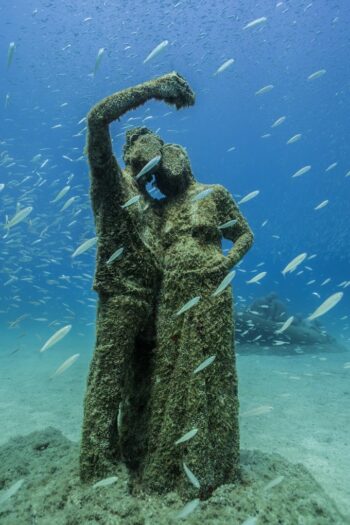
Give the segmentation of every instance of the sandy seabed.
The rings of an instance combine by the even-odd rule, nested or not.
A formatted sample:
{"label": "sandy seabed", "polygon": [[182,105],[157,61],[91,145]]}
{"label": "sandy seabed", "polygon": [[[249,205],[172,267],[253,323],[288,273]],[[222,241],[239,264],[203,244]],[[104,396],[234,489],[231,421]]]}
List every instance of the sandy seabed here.
{"label": "sandy seabed", "polygon": [[[316,347],[304,349],[304,354],[289,352],[284,355],[280,348],[277,356],[272,353],[261,354],[257,346],[237,347],[241,413],[241,445],[246,471],[256,466],[257,478],[250,494],[256,510],[259,502],[266,509],[266,500],[260,500],[261,487],[271,479],[283,474],[284,479],[273,491],[269,504],[272,509],[274,498],[281,508],[281,502],[287,498],[292,501],[290,491],[298,492],[294,484],[295,476],[300,474],[311,492],[318,493],[302,467],[293,467],[289,462],[303,464],[320,486],[321,499],[327,494],[345,517],[329,523],[350,523],[350,369],[343,366],[350,361],[350,348],[340,353],[331,347],[319,353]],[[52,441],[57,444],[57,453],[66,447],[68,457],[77,458],[77,446],[64,439],[79,441],[84,390],[92,344],[78,341],[68,347],[61,343],[43,355],[32,349],[24,348],[11,354],[11,348],[0,348],[0,391],[0,445],[10,446],[9,439],[52,427],[62,432],[63,436],[52,430]],[[175,509],[181,509],[181,501],[173,494],[159,504],[153,500],[147,501],[153,509],[148,518],[131,512],[128,518],[119,518],[103,521],[96,517],[96,521],[88,521],[82,516],[77,518],[71,509],[71,519],[60,517],[54,504],[45,510],[53,515],[43,519],[32,517],[32,522],[21,521],[12,514],[0,515],[0,523],[7,525],[27,523],[42,525],[49,523],[65,524],[86,523],[140,523],[170,523]],[[217,519],[212,507],[201,503],[201,511],[196,510],[187,521],[191,523],[206,523],[205,512],[209,512],[208,523],[240,523],[250,516],[248,507],[242,509],[242,514],[226,514],[222,508]],[[77,352],[81,354],[79,360],[61,376],[50,378],[59,365],[68,357]],[[24,488],[4,504],[0,511],[15,507],[25,508],[22,497],[30,498]],[[310,500],[305,506],[304,521],[264,521],[262,514],[257,523],[312,524],[307,510]],[[60,485],[73,467],[63,462],[61,471],[52,474]],[[237,503],[228,498],[228,485],[219,489],[215,497],[227,502],[228,508]],[[32,441],[46,439],[40,432],[23,441],[21,446],[28,454]],[[69,489],[81,506],[91,498],[77,493],[70,481]],[[67,499],[67,490],[61,493],[59,487],[50,484],[51,490]],[[164,503],[171,508],[172,515],[164,514]],[[126,473],[121,471],[120,475],[125,490]],[[260,415],[252,415],[258,407],[262,407]],[[105,501],[113,486],[102,496]],[[33,489],[40,490],[32,479]],[[47,464],[55,461],[51,454]],[[125,504],[136,505],[125,498]],[[253,449],[260,451],[249,456]],[[333,506],[328,500],[325,505]],[[19,460],[14,458],[12,464]]]}

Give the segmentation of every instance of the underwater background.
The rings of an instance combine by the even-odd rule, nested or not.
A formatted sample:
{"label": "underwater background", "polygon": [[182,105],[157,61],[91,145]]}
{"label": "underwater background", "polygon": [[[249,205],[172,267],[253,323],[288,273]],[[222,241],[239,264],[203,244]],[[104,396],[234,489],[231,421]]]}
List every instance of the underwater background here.
{"label": "underwater background", "polygon": [[[91,290],[96,255],[94,246],[73,259],[72,254],[83,242],[96,236],[89,198],[88,165],[83,151],[86,137],[86,114],[97,101],[112,93],[174,70],[184,76],[196,93],[196,106],[178,111],[159,102],[148,103],[111,126],[114,149],[119,162],[127,128],[143,125],[159,133],[164,140],[186,146],[198,182],[224,184],[238,203],[244,196],[259,192],[239,206],[255,235],[254,245],[237,269],[233,284],[237,322],[237,351],[241,410],[242,447],[277,452],[292,461],[302,462],[332,497],[344,514],[350,515],[350,386],[350,298],[350,217],[349,98],[350,4],[344,0],[236,1],[84,1],[70,2],[20,0],[0,5],[0,223],[1,320],[0,373],[0,445],[12,437],[54,425],[72,440],[79,440],[86,375],[95,339],[96,294]],[[239,326],[239,318],[249,316],[249,305],[273,293],[302,324],[329,296],[342,292],[341,301],[316,321],[318,333],[325,336],[324,342],[291,341],[286,332],[276,337],[249,337],[249,325]],[[48,338],[65,325],[73,325],[66,337],[44,353],[38,352]],[[308,255],[293,273],[281,274],[286,265],[302,252]],[[9,228],[5,225],[21,208],[33,208],[25,219]],[[62,362],[79,352],[79,357],[65,373],[51,378]],[[164,49],[144,63],[150,52],[165,40]],[[267,272],[258,282],[246,283],[261,272]],[[57,195],[68,185],[66,194],[57,200]]]}

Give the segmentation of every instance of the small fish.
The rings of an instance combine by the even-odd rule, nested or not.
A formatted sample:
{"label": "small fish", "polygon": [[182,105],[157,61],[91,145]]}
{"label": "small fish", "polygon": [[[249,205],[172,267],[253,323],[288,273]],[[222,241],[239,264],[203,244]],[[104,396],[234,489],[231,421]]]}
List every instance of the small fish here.
{"label": "small fish", "polygon": [[124,250],[124,247],[120,247],[114,252],[106,262],[107,265],[109,265],[114,261],[121,256]]}
{"label": "small fish", "polygon": [[234,62],[234,59],[232,58],[226,61],[215,71],[214,76],[221,73],[231,66]]}
{"label": "small fish", "polygon": [[62,374],[64,372],[79,358],[80,354],[79,353],[73,355],[66,360],[59,366],[55,372],[51,377],[52,378]]}
{"label": "small fish", "polygon": [[335,162],[331,164],[325,169],[325,172],[328,172],[335,168],[338,164],[339,163]]}
{"label": "small fish", "polygon": [[149,172],[150,171],[158,164],[161,159],[161,156],[159,155],[153,158],[142,168],[140,172],[136,175],[135,180],[137,180],[142,176]]}
{"label": "small fish", "polygon": [[337,303],[341,300],[343,296],[343,292],[338,292],[333,294],[324,301],[307,319],[308,320],[312,320],[317,318],[323,315],[329,311],[331,309],[336,306]]}
{"label": "small fish", "polygon": [[177,519],[183,519],[187,517],[190,514],[198,507],[200,503],[200,499],[198,498],[196,498],[187,503],[183,508],[176,516]]}
{"label": "small fish", "polygon": [[283,123],[285,122],[286,118],[286,116],[283,116],[279,118],[271,125],[271,128],[274,128],[279,126]]}
{"label": "small fish", "polygon": [[60,210],[60,212],[64,211],[65,210],[69,207],[77,200],[77,196],[73,196],[68,199]]}
{"label": "small fish", "polygon": [[60,191],[57,195],[51,202],[52,203],[54,203],[58,201],[63,198],[70,189],[70,185],[66,186],[61,190]]}
{"label": "small fish", "polygon": [[198,428],[194,428],[185,434],[176,441],[175,442],[174,444],[177,445],[181,443],[185,442],[191,439],[197,434],[198,430]]}
{"label": "small fish", "polygon": [[308,81],[314,80],[321,77],[322,76],[326,73],[326,71],[325,69],[321,69],[309,75],[307,78]]}
{"label": "small fish", "polygon": [[17,212],[12,219],[11,219],[4,224],[4,228],[9,229],[26,219],[33,209],[33,207],[26,207]]}
{"label": "small fish", "polygon": [[127,202],[120,206],[123,208],[126,208],[136,203],[140,200],[141,195],[135,195],[134,197],[130,198]]}
{"label": "small fish", "polygon": [[258,195],[259,195],[260,191],[261,190],[256,190],[252,192],[243,197],[238,203],[239,204],[241,204],[249,201],[254,198]]}
{"label": "small fish", "polygon": [[260,273],[256,275],[248,281],[246,281],[246,284],[258,283],[259,281],[267,275],[267,272],[263,271],[265,272],[260,272]]}
{"label": "small fish", "polygon": [[306,173],[311,170],[311,165],[306,165],[308,166],[305,166],[300,169],[292,175],[292,178],[298,177]]}
{"label": "small fish", "polygon": [[211,193],[212,193],[213,189],[211,188],[209,188],[202,191],[196,195],[190,200],[193,202],[195,202],[200,200],[204,198]]}
{"label": "small fish", "polygon": [[215,296],[216,296],[222,293],[231,282],[233,278],[234,278],[236,274],[235,270],[229,272],[226,276],[221,282],[214,292],[210,295]]}
{"label": "small fish", "polygon": [[24,481],[24,479],[20,479],[12,485],[6,490],[2,491],[1,495],[0,496],[0,505],[1,505],[11,497],[16,494],[22,485]]}
{"label": "small fish", "polygon": [[274,408],[271,406],[267,405],[263,405],[242,413],[241,416],[242,417],[248,417],[261,415],[267,413],[268,413]]}
{"label": "small fish", "polygon": [[274,487],[281,483],[283,481],[284,477],[285,476],[278,476],[267,484],[263,489],[265,491],[269,490]]}
{"label": "small fish", "polygon": [[5,184],[4,183],[0,183],[0,192],[4,190],[5,186]]}
{"label": "small fish", "polygon": [[267,21],[267,17],[261,17],[256,19],[246,24],[243,28],[244,30],[250,28],[260,25],[266,22]]}
{"label": "small fish", "polygon": [[209,365],[213,363],[216,358],[216,355],[212,355],[203,361],[193,372],[193,374],[196,374],[201,371],[208,367]]}
{"label": "small fish", "polygon": [[182,306],[175,314],[175,316],[178,316],[185,312],[194,306],[198,304],[198,303],[201,298],[201,296],[196,296]]}
{"label": "small fish", "polygon": [[332,279],[328,278],[326,279],[322,282],[320,286],[323,286],[329,283],[331,280]]}
{"label": "small fish", "polygon": [[300,140],[302,136],[301,134],[296,134],[290,138],[286,143],[288,146],[288,144],[292,144]]}
{"label": "small fish", "polygon": [[235,225],[237,223],[237,219],[233,219],[229,221],[218,226],[218,228],[222,230],[223,229],[225,229]]}
{"label": "small fish", "polygon": [[323,201],[318,205],[314,208],[314,210],[318,210],[323,208],[324,207],[328,205],[329,201],[330,200],[326,200],[324,201]]}
{"label": "small fish", "polygon": [[144,64],[146,63],[153,58],[157,56],[160,52],[166,48],[169,42],[168,40],[164,40],[153,49],[146,58],[143,62]]}
{"label": "small fish", "polygon": [[95,488],[108,486],[115,483],[118,479],[118,477],[116,476],[112,476],[107,478],[106,478],[99,481],[95,483],[92,487],[92,488],[96,489]]}
{"label": "small fish", "polygon": [[64,337],[68,334],[72,327],[72,325],[67,325],[55,332],[45,343],[40,349],[39,352],[43,352],[57,343]]}
{"label": "small fish", "polygon": [[78,247],[74,252],[72,255],[73,258],[83,253],[96,244],[98,237],[94,237],[85,241],[80,245]]}
{"label": "small fish", "polygon": [[9,68],[11,66],[13,59],[14,54],[16,47],[14,42],[11,42],[9,45],[7,59],[7,68]]}
{"label": "small fish", "polygon": [[187,466],[183,461],[183,467],[186,474],[190,482],[194,487],[199,489],[200,487],[200,483],[196,476],[193,473]]}
{"label": "small fish", "polygon": [[294,316],[291,316],[285,321],[281,328],[275,331],[276,334],[280,334],[284,332],[292,323],[294,319]]}
{"label": "small fish", "polygon": [[100,48],[97,55],[95,63],[93,75],[95,76],[97,71],[99,67],[103,56],[105,51],[105,48]]}
{"label": "small fish", "polygon": [[4,106],[5,110],[8,106],[10,101],[10,94],[8,94],[10,93],[6,94],[5,98],[5,102]]}
{"label": "small fish", "polygon": [[256,96],[258,96],[269,92],[275,87],[271,84],[263,87],[257,91],[255,93]]}
{"label": "small fish", "polygon": [[293,272],[306,258],[307,257],[307,253],[302,253],[291,260],[285,267],[282,271],[283,276],[284,275],[289,272]]}

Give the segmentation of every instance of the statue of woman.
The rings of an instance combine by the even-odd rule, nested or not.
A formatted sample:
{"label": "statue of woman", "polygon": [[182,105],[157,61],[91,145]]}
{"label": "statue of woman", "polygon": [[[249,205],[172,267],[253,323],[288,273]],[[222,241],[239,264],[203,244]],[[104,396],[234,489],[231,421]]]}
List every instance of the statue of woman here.
{"label": "statue of woman", "polygon": [[[161,162],[155,174],[158,188],[166,196],[161,202],[162,283],[158,301],[156,324],[156,348],[153,362],[148,431],[148,448],[141,478],[142,487],[159,492],[177,489],[182,495],[206,498],[222,483],[235,481],[239,476],[239,436],[237,380],[234,350],[233,300],[230,286],[218,294],[213,294],[221,282],[252,246],[253,233],[229,192],[222,186],[200,184],[195,180],[186,151],[178,145],[166,144],[161,147]],[[228,239],[234,243],[227,256],[222,255],[221,238]],[[195,369],[209,358],[210,364],[194,374]],[[196,478],[198,482],[188,481],[188,468]]]}

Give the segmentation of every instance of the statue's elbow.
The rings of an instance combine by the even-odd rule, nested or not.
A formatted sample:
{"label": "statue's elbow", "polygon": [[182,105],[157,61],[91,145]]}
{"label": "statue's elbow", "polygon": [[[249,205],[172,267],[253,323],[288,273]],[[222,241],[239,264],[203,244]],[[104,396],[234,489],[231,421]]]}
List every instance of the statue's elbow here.
{"label": "statue's elbow", "polygon": [[98,106],[94,106],[90,111],[87,116],[87,123],[88,129],[93,129],[102,124],[103,124],[103,118],[100,111],[99,112]]}

